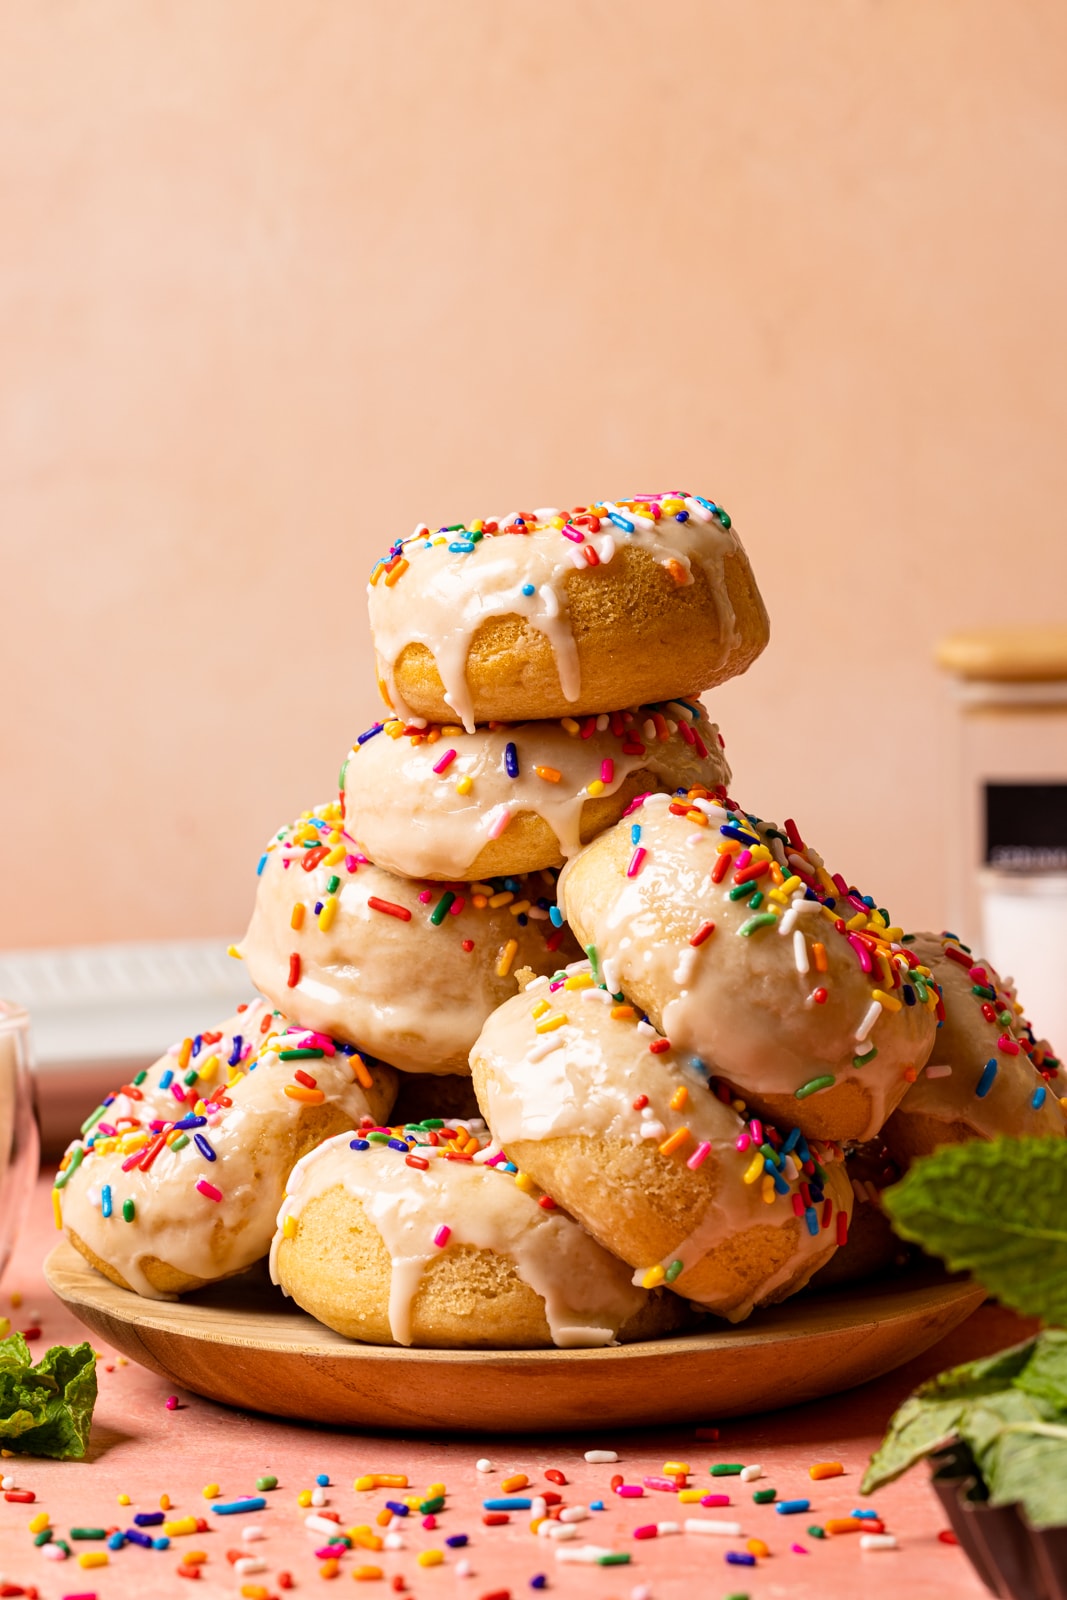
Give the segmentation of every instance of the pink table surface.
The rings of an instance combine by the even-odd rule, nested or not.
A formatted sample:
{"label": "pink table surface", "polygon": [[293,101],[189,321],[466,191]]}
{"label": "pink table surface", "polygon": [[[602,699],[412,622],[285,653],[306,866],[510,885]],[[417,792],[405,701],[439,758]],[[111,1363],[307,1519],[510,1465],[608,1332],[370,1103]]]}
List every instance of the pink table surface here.
{"label": "pink table surface", "polygon": [[[239,1596],[245,1583],[280,1596],[279,1574],[291,1573],[294,1594],[330,1595],[315,1552],[324,1539],[305,1530],[297,1494],[328,1473],[325,1509],[340,1513],[342,1527],[372,1522],[390,1493],[353,1491],[354,1478],[368,1472],[403,1472],[415,1490],[443,1481],[449,1493],[436,1529],[426,1531],[414,1514],[404,1523],[404,1550],[345,1555],[337,1577],[344,1588],[360,1563],[380,1566],[384,1577],[360,1587],[370,1596],[402,1591],[411,1600],[481,1600],[500,1591],[533,1596],[530,1579],[545,1573],[548,1592],[591,1600],[721,1600],[727,1596],[813,1600],[862,1593],[865,1599],[949,1600],[986,1594],[959,1549],[937,1540],[945,1523],[922,1468],[865,1503],[858,1490],[865,1464],[893,1408],[919,1380],[941,1368],[1027,1337],[1032,1326],[987,1305],[932,1351],[878,1381],[826,1401],[722,1425],[719,1443],[696,1441],[693,1427],[609,1431],[600,1436],[450,1438],[446,1424],[433,1439],[367,1434],[268,1420],[181,1393],[179,1410],[166,1410],[166,1381],[103,1348],[90,1458],[81,1464],[14,1458],[0,1464],[37,1498],[33,1506],[0,1500],[0,1582],[36,1588],[42,1600],[89,1594],[107,1600],[136,1596]],[[632,1554],[626,1567],[571,1566],[557,1563],[552,1542],[531,1536],[524,1512],[500,1528],[482,1525],[482,1504],[510,1473],[522,1472],[547,1489],[543,1471],[554,1466],[566,1473],[568,1505],[603,1499],[607,1509],[580,1525],[590,1542]],[[60,1538],[73,1526],[128,1527],[136,1510],[155,1510],[165,1492],[176,1514],[207,1516],[209,1530],[159,1553],[128,1545],[97,1570],[45,1559],[26,1527],[34,1511],[47,1511]],[[42,1327],[34,1348],[80,1341],[84,1330],[45,1287],[40,1264],[55,1238],[46,1178],[35,1193],[30,1218],[0,1290],[0,1310],[17,1328]],[[660,1472],[668,1459],[689,1463],[694,1483],[731,1494],[730,1511],[678,1506],[669,1494],[648,1492],[642,1500],[620,1500],[608,1487],[615,1471],[632,1483]],[[635,1526],[692,1515],[730,1517],[770,1548],[755,1569],[726,1565],[726,1549],[744,1550],[744,1540],[685,1535],[634,1541]],[[900,1544],[894,1551],[862,1552],[855,1534],[817,1540],[806,1529],[865,1504],[874,1505]],[[256,1515],[215,1516],[201,1489],[217,1481],[225,1498],[253,1494],[256,1477],[271,1472],[280,1482]],[[811,1513],[786,1517],[752,1501],[753,1489],[771,1485],[781,1498],[810,1498]],[[709,1478],[715,1461],[761,1463],[765,1477],[756,1485]],[[262,1575],[238,1577],[225,1555],[236,1548],[267,1562]],[[177,1574],[183,1548],[208,1552],[196,1587]],[[843,1462],[844,1476],[813,1483],[807,1467],[826,1459]],[[616,1449],[620,1466],[588,1465],[584,1450]],[[428,1548],[445,1552],[443,1565],[420,1568],[415,1557]],[[267,1536],[259,1543],[243,1543],[242,1528],[254,1522]],[[466,1550],[446,1548],[447,1535],[468,1533]],[[493,1462],[491,1475],[475,1471],[482,1456]],[[129,1508],[118,1506],[120,1492],[132,1496]],[[456,1572],[465,1558],[472,1574]]]}

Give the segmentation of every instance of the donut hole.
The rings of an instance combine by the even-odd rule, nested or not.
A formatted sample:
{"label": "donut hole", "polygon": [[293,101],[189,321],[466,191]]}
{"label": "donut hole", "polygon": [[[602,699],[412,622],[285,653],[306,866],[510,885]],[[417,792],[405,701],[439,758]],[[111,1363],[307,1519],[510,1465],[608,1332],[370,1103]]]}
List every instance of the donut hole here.
{"label": "donut hole", "polygon": [[[596,942],[594,929],[610,924],[619,879],[624,877],[634,850],[629,827],[616,827],[599,835],[593,848],[571,862],[563,879],[565,912],[578,940],[585,945]],[[654,853],[650,853],[641,868],[650,883],[663,878],[663,892],[657,896],[654,921],[648,913],[648,934],[666,943],[687,946],[694,925],[692,910],[674,897],[669,867],[665,874]],[[637,971],[627,974],[627,995],[658,1023],[661,1018],[661,1000],[651,976]],[[640,812],[632,820],[639,824],[644,820]]]}
{"label": "donut hole", "polygon": [[847,1241],[810,1280],[810,1287],[819,1290],[841,1288],[870,1279],[879,1273],[908,1260],[909,1248],[894,1233],[885,1212],[876,1204],[866,1202],[855,1206]]}
{"label": "donut hole", "polygon": [[[758,1225],[723,1238],[699,1261],[676,1280],[677,1292],[689,1294],[699,1301],[713,1301],[728,1319],[733,1310],[756,1300],[762,1303],[772,1303],[795,1291],[806,1278],[792,1273],[778,1289],[761,1293],[762,1284],[786,1269],[801,1240],[801,1224],[794,1216],[779,1225]],[[828,1239],[827,1255],[834,1246]]]}
{"label": "donut hole", "polygon": [[[565,715],[574,708],[562,698],[552,648],[546,636],[515,613],[485,619],[471,637],[467,662],[467,679],[474,696],[476,722],[521,720],[536,713],[524,709],[517,715],[510,708],[538,704],[549,693],[564,709],[543,715]],[[445,698],[444,688],[433,653],[425,644],[415,641],[404,646],[394,666],[394,677],[400,697],[415,714],[440,723],[457,715]]]}
{"label": "donut hole", "polygon": [[307,1202],[300,1213],[297,1234],[293,1239],[282,1238],[277,1255],[277,1278],[286,1293],[314,1317],[348,1337],[372,1343],[392,1343],[388,1314],[388,1288],[392,1263],[377,1229],[371,1224],[359,1202],[350,1200],[340,1184]]}
{"label": "donut hole", "polygon": [[[224,1193],[221,1205],[195,1194],[187,1198],[191,1181],[186,1164],[169,1169],[159,1162],[150,1175],[150,1190],[138,1203],[135,1232],[127,1233],[123,1224],[105,1224],[113,1231],[115,1252],[143,1240],[143,1253],[136,1253],[131,1266],[158,1296],[170,1297],[188,1293],[242,1272],[267,1253],[276,1214],[283,1201],[286,1181],[297,1161],[333,1135],[353,1131],[353,1119],[335,1102],[295,1109],[295,1102],[286,1101],[287,1113],[268,1114],[261,1110],[248,1116],[241,1155],[246,1168],[240,1183],[229,1183],[233,1171],[223,1146],[217,1165],[199,1167]],[[139,1292],[116,1265],[109,1262],[72,1226],[65,1229],[71,1242],[94,1268],[119,1287]],[[375,1067],[364,1101],[386,1116],[395,1094],[396,1074],[389,1068]],[[196,1246],[193,1258],[201,1270],[194,1275],[167,1259],[168,1246],[187,1255],[190,1242]],[[257,1070],[265,1076],[273,1070],[265,1065]]]}
{"label": "donut hole", "polygon": [[470,1076],[457,1074],[449,1075],[404,1072],[398,1074],[398,1093],[391,1114],[393,1124],[402,1125],[440,1118],[445,1120],[478,1118],[480,1113]]}

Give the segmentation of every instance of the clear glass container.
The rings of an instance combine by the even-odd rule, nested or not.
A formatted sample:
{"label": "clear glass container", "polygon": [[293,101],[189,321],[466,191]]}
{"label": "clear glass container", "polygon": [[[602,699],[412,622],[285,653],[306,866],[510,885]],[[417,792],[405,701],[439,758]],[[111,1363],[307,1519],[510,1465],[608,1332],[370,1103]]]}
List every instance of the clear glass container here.
{"label": "clear glass container", "polygon": [[39,1164],[39,1140],[33,1105],[32,1060],[29,1017],[25,1010],[12,1003],[0,999],[0,1278],[6,1268],[32,1195]]}
{"label": "clear glass container", "polygon": [[948,836],[951,854],[949,927],[1016,983],[1020,999],[1038,1036],[1048,1038],[1058,1055],[1067,1050],[1067,982],[1062,978],[1067,947],[1067,628],[993,629],[953,636],[942,643],[937,657],[954,678],[954,752]]}

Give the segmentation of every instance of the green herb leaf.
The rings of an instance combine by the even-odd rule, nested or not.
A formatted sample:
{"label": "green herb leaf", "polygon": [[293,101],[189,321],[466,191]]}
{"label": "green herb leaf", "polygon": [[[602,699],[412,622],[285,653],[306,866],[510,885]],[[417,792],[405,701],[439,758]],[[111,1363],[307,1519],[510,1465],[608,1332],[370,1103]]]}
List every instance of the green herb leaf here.
{"label": "green herb leaf", "polygon": [[893,1415],[883,1442],[869,1464],[860,1490],[866,1495],[891,1482],[925,1456],[962,1437],[962,1427],[970,1405],[981,1398],[1011,1392],[1011,1386],[1025,1370],[1039,1341],[1033,1339],[1006,1351],[953,1368],[924,1383]]}
{"label": "green herb leaf", "polygon": [[891,1419],[885,1439],[872,1457],[861,1485],[862,1494],[871,1494],[898,1477],[924,1457],[946,1446],[959,1437],[959,1428],[966,1406],[966,1401],[929,1402],[912,1395],[897,1411]]}
{"label": "green herb leaf", "polygon": [[1067,1432],[1066,1417],[1051,1407],[1016,1388],[970,1405],[960,1427],[960,1437],[970,1446],[993,1505],[1019,1504],[1034,1528],[1067,1521]]}
{"label": "green herb leaf", "polygon": [[993,1505],[1020,1504],[1033,1527],[1067,1524],[1067,1332],[1054,1328],[1000,1354],[951,1369],[922,1385],[892,1417],[886,1437],[870,1463],[862,1485],[863,1493],[872,1493],[901,1474],[920,1459],[958,1439],[969,1447]]}
{"label": "green herb leaf", "polygon": [[16,1371],[32,1364],[32,1357],[27,1343],[21,1334],[14,1332],[0,1342],[0,1375],[9,1370]]}
{"label": "green herb leaf", "polygon": [[97,1391],[95,1355],[88,1342],[75,1347],[53,1346],[35,1366],[25,1340],[17,1333],[0,1342],[0,1445],[15,1453],[77,1460],[85,1456]]}
{"label": "green herb leaf", "polygon": [[1033,1353],[1014,1381],[1015,1387],[1052,1407],[1056,1411],[1067,1415],[1067,1331],[1058,1328],[1045,1330],[1033,1344]]}
{"label": "green herb leaf", "polygon": [[952,1270],[970,1270],[998,1300],[1021,1313],[1060,1324],[1067,1322],[1067,1139],[999,1140],[948,1146],[914,1163],[902,1182],[885,1191],[882,1199],[898,1233],[944,1259]]}

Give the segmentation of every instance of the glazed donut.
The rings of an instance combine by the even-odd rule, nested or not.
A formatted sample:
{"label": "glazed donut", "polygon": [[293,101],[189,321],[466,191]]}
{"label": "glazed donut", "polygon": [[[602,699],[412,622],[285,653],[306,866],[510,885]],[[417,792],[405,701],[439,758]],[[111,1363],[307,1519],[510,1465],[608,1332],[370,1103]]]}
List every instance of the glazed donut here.
{"label": "glazed donut", "polygon": [[309,1314],[348,1337],[371,1343],[471,1349],[599,1346],[671,1332],[684,1324],[687,1308],[675,1297],[634,1288],[627,1267],[606,1252],[570,1217],[541,1205],[535,1186],[498,1167],[445,1158],[445,1146],[428,1144],[426,1133],[412,1129],[392,1147],[342,1135],[313,1150],[291,1173],[271,1253],[271,1275]]}
{"label": "glazed donut", "polygon": [[567,865],[559,889],[572,928],[584,948],[594,947],[611,990],[624,992],[680,1050],[697,1054],[711,1074],[725,1078],[753,1108],[781,1126],[798,1125],[806,1136],[854,1142],[874,1137],[929,1055],[936,1026],[936,989],[885,914],[827,873],[818,854],[804,845],[791,822],[783,830],[696,796],[691,804],[654,794]]}
{"label": "glazed donut", "polygon": [[253,984],[299,1024],[347,1041],[404,1071],[466,1074],[468,1053],[487,1014],[516,990],[513,973],[526,964],[538,972],[549,972],[576,950],[567,930],[551,923],[555,884],[551,876],[447,887],[405,879],[372,865],[344,832],[337,802],[308,813],[274,837],[264,853],[252,920],[240,949]]}
{"label": "glazed donut", "polygon": [[899,1181],[903,1174],[879,1138],[847,1151],[844,1170],[853,1190],[854,1203],[847,1241],[811,1279],[809,1286],[812,1290],[835,1289],[866,1281],[892,1270],[909,1264],[912,1254],[909,1246],[894,1233],[881,1201],[882,1191]]}
{"label": "glazed donut", "polygon": [[679,493],[600,503],[567,513],[546,509],[431,531],[422,525],[373,566],[368,593],[381,690],[387,706],[406,721],[419,717],[440,723],[456,718],[471,732],[477,723],[555,718],[692,696],[744,671],[766,646],[770,625],[746,555],[727,514],[708,500]]}
{"label": "glazed donut", "polygon": [[908,948],[932,973],[942,991],[942,1018],[926,1068],[886,1124],[883,1137],[902,1166],[942,1145],[998,1137],[1064,1137],[1064,1111],[1057,1096],[1064,1093],[1059,1063],[1045,1045],[1036,1042],[1013,990],[988,962],[976,957],[951,934],[920,933],[908,941]]}
{"label": "glazed donut", "polygon": [[326,1137],[367,1123],[379,1124],[395,1098],[396,1073],[378,1063],[366,1063],[352,1047],[289,1025],[276,1013],[266,1012],[267,1033],[255,1021],[264,1007],[258,1005],[208,1036],[211,1057],[191,1057],[186,1040],[149,1069],[143,1083],[125,1086],[88,1120],[84,1136],[69,1147],[55,1184],[58,1217],[72,1242],[93,1267],[119,1286],[151,1298],[169,1298],[242,1271],[268,1253],[286,1178],[295,1162]]}
{"label": "glazed donut", "polygon": [[685,790],[700,785],[724,795],[730,776],[717,726],[707,721],[703,706],[674,703],[585,718],[484,727],[468,735],[458,725],[418,728],[389,720],[361,735],[342,768],[341,785],[350,828],[359,845],[376,864],[403,875],[448,881],[524,873],[559,865],[621,816],[636,795],[653,790]]}
{"label": "glazed donut", "polygon": [[578,962],[561,979],[537,979],[490,1016],[471,1054],[472,1075],[482,1114],[507,1157],[577,1219],[604,1247],[636,1268],[634,1282],[646,1288],[662,1284],[732,1321],[743,1320],[755,1306],[784,1298],[799,1289],[845,1238],[853,1196],[836,1151],[811,1150],[797,1129],[783,1141],[773,1130],[741,1116],[734,1105],[718,1097],[693,1062],[596,982],[589,962]]}

